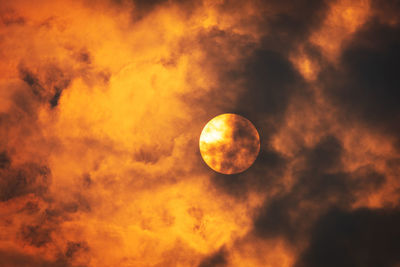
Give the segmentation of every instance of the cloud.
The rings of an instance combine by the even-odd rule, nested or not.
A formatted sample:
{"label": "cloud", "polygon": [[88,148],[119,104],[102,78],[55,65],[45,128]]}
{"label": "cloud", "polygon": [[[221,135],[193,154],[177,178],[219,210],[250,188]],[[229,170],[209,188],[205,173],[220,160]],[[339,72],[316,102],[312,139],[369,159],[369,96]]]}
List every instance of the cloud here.
{"label": "cloud", "polygon": [[398,210],[386,209],[371,210],[367,209],[360,209],[349,212],[334,209],[328,212],[318,220],[313,229],[310,245],[300,257],[295,266],[333,266],[393,266],[399,262],[398,251],[399,247],[397,242],[399,235],[398,226],[399,218],[399,214]]}
{"label": "cloud", "polygon": [[2,263],[5,267],[22,266],[68,266],[64,264],[47,261],[46,260],[39,257],[31,256],[21,253],[14,251],[6,251],[2,250],[0,253],[0,258],[2,259]]}
{"label": "cloud", "polygon": [[221,250],[206,258],[202,260],[202,261],[199,265],[199,267],[211,267],[222,266],[226,266],[227,262],[225,258],[225,253],[223,249],[221,249]]}
{"label": "cloud", "polygon": [[373,17],[360,29],[346,46],[340,59],[340,68],[326,73],[324,83],[326,83],[326,93],[337,103],[343,107],[343,112],[350,114],[355,120],[379,127],[382,132],[397,136],[398,134],[398,128],[396,123],[392,120],[398,112],[397,105],[394,99],[397,98],[398,79],[395,73],[399,59],[398,48],[400,43],[398,37],[398,27],[394,25],[389,25],[379,22],[378,18]]}
{"label": "cloud", "polygon": [[304,152],[305,158],[298,170],[296,171],[295,182],[288,193],[280,194],[273,198],[267,200],[259,215],[255,220],[255,226],[254,230],[260,235],[269,238],[280,237],[284,237],[291,242],[297,242],[304,239],[304,234],[307,233],[313,221],[331,207],[340,207],[347,208],[355,201],[357,193],[362,192],[364,194],[377,188],[385,181],[384,176],[378,173],[366,166],[351,173],[341,171],[341,158],[342,148],[337,139],[331,136],[327,136],[320,141],[315,147],[308,151]]}
{"label": "cloud", "polygon": [[[50,170],[45,166],[39,166],[33,163],[24,165],[16,168],[5,167],[0,170],[2,178],[1,182],[0,201],[6,201],[13,198],[32,193],[39,195],[43,195],[46,191],[48,186],[51,181]],[[8,164],[7,160],[4,164]]]}
{"label": "cloud", "polygon": [[[200,1],[41,1],[37,3],[20,0],[0,4],[0,217],[0,261],[7,266],[327,266],[392,266],[399,263],[396,251],[399,194],[398,85],[398,4],[394,1]],[[257,127],[261,141],[260,155],[246,172],[234,175],[224,175],[214,172],[203,162],[199,150],[199,136],[206,123],[215,116],[229,112],[243,115]]]}

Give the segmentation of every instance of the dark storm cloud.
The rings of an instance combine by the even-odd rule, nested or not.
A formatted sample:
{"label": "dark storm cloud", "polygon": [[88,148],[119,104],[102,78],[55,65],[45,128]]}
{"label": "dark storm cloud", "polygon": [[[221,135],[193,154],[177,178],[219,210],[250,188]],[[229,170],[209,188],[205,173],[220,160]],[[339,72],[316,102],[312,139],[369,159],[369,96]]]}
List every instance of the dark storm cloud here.
{"label": "dark storm cloud", "polygon": [[127,2],[133,4],[132,20],[135,22],[139,21],[144,18],[148,15],[153,11],[160,7],[166,6],[172,4],[176,4],[181,6],[183,11],[184,10],[189,13],[194,10],[195,6],[201,2],[196,3],[196,1],[186,0],[131,0],[127,1],[119,0],[111,0],[112,3],[122,6],[125,6]]}
{"label": "dark storm cloud", "polygon": [[0,254],[1,266],[4,267],[58,267],[81,266],[85,266],[87,265],[71,263],[74,257],[83,255],[89,251],[88,245],[84,242],[74,242],[68,241],[65,249],[59,253],[58,257],[54,260],[50,260],[46,259],[40,255],[35,255],[25,254],[18,251],[10,250],[0,250]]}
{"label": "dark storm cloud", "polygon": [[13,168],[4,168],[0,169],[0,201],[6,201],[15,197],[16,197],[32,193],[39,195],[41,195],[45,193],[50,182],[50,170],[46,166],[42,166],[34,163],[24,164],[24,165]]}
{"label": "dark storm cloud", "polygon": [[400,136],[400,125],[398,121],[400,114],[400,105],[397,103],[400,98],[400,82],[398,71],[400,68],[400,26],[397,24],[391,25],[382,23],[380,18],[376,17],[372,17],[354,36],[347,45],[340,59],[340,67],[327,70],[322,76],[323,83],[325,84],[325,91],[328,97],[344,111],[345,118],[360,121],[391,135],[398,137]]}
{"label": "dark storm cloud", "polygon": [[286,57],[280,53],[270,50],[258,49],[250,57],[245,59],[243,63],[243,72],[238,72],[235,74],[245,80],[243,86],[246,88],[235,108],[239,114],[248,114],[248,117],[258,119],[255,123],[263,117],[268,116],[282,116],[287,106],[289,98],[298,87],[302,80]]}
{"label": "dark storm cloud", "polygon": [[57,203],[48,198],[43,198],[46,202],[48,207],[42,210],[33,202],[28,202],[24,208],[18,211],[20,214],[24,213],[30,215],[30,222],[23,223],[19,228],[17,235],[17,237],[23,244],[38,248],[44,248],[55,247],[58,252],[57,264],[66,264],[76,258],[81,256],[89,251],[89,247],[85,240],[77,241],[67,240],[65,248],[57,245],[57,241],[53,240],[53,236],[57,234],[60,230],[60,225],[64,222],[69,220],[71,215],[79,211],[86,212],[91,211],[86,207],[90,208],[83,198],[76,197],[76,201],[60,203]]}
{"label": "dark storm cloud", "polygon": [[[130,2],[134,3],[135,7],[142,10],[149,11],[153,8],[164,3],[168,2],[168,0],[131,0]],[[119,0],[114,0],[112,1],[118,4],[123,4],[123,1]]]}
{"label": "dark storm cloud", "polygon": [[[265,14],[264,18],[257,22],[247,21],[243,23],[254,24],[262,32],[261,45],[256,44],[251,42],[248,36],[241,36],[227,30],[213,29],[199,37],[201,43],[204,47],[207,57],[219,73],[221,87],[226,88],[231,83],[240,83],[240,87],[245,89],[235,106],[231,107],[235,113],[245,115],[248,119],[270,116],[280,116],[286,109],[288,101],[295,91],[304,88],[303,79],[294,68],[288,57],[288,49],[293,48],[308,37],[310,33],[322,19],[327,7],[324,1],[301,1],[291,2],[269,1],[258,4]],[[238,66],[230,66],[226,64],[225,51],[226,47],[220,45],[221,39],[232,44],[232,49],[242,51],[242,55],[248,55],[239,61]],[[226,2],[219,7],[225,10],[240,9],[240,5]],[[268,12],[274,13],[269,17]],[[250,55],[247,51],[253,51]]]}
{"label": "dark storm cloud", "polygon": [[253,165],[243,173],[228,175],[214,172],[211,180],[216,188],[217,188],[223,192],[238,198],[245,198],[248,192],[253,191],[265,192],[277,185],[279,177],[282,175],[286,162],[284,158],[277,153],[271,150],[261,150]]}
{"label": "dark storm cloud", "polygon": [[61,96],[62,90],[56,87],[54,89],[55,91],[54,95],[49,101],[50,104],[52,108],[56,107],[58,104],[59,100]]}
{"label": "dark storm cloud", "polygon": [[18,69],[20,78],[28,87],[35,96],[35,97],[31,99],[41,103],[48,103],[51,108],[56,108],[64,90],[68,88],[74,79],[81,78],[90,86],[94,83],[107,84],[110,78],[110,75],[107,70],[96,71],[92,66],[93,59],[90,51],[86,48],[67,47],[69,59],[65,62],[51,61],[41,65],[35,66],[24,61],[20,62]]}
{"label": "dark storm cloud", "polygon": [[288,193],[281,194],[271,199],[267,199],[264,205],[254,223],[254,231],[259,236],[267,238],[285,237],[289,241],[294,242],[303,239],[310,229],[309,228],[315,219],[325,210],[331,207],[341,207],[348,208],[355,200],[356,193],[366,193],[378,188],[384,181],[384,177],[368,166],[351,173],[345,172],[341,170],[341,161],[342,147],[339,141],[332,136],[327,136],[318,143],[313,149],[303,151],[305,158],[295,175],[295,183]]}
{"label": "dark storm cloud", "polygon": [[88,244],[85,242],[68,242],[65,254],[65,257],[71,259],[69,258],[73,258],[75,255],[83,252],[87,252],[89,249]]}
{"label": "dark storm cloud", "polygon": [[397,266],[400,262],[400,227],[400,211],[397,209],[378,209],[374,210],[364,209],[360,209],[352,211],[346,211],[335,209],[328,212],[317,221],[312,230],[311,242],[308,248],[300,257],[295,266],[300,267],[338,266],[349,267],[359,266],[368,267],[374,267],[378,266],[385,267]]}
{"label": "dark storm cloud", "polygon": [[328,5],[329,1],[309,0],[294,1],[286,0],[284,1],[274,0],[262,2],[265,7],[265,11],[274,10],[274,14],[270,15],[266,14],[262,25],[260,25],[266,32],[266,33],[263,39],[263,47],[266,49],[286,53],[291,49],[296,49],[299,43],[306,40],[311,32],[319,26],[324,18],[328,9]]}
{"label": "dark storm cloud", "polygon": [[0,169],[4,169],[8,167],[10,165],[11,161],[8,155],[5,151],[1,152],[0,153]]}
{"label": "dark storm cloud", "polygon": [[[206,71],[211,69],[212,73],[202,73],[206,76],[211,76],[217,80],[216,85],[212,85],[209,91],[203,88],[199,88],[181,96],[184,103],[191,107],[188,112],[192,112],[194,117],[199,117],[199,115],[204,114],[204,124],[213,117],[220,114],[234,111],[235,107],[235,103],[232,98],[237,92],[243,88],[241,84],[243,79],[243,65],[246,61],[232,64],[232,62],[227,62],[226,58],[232,56],[232,54],[245,55],[254,49],[255,44],[248,35],[236,33],[232,31],[214,27],[207,29],[202,29],[197,32],[194,37],[182,40],[178,50],[179,54],[166,61],[176,61],[180,54],[189,53],[192,46],[199,46],[203,54],[201,59],[201,63]],[[190,85],[197,77],[193,77],[189,74],[186,79]],[[210,107],[206,110],[202,109],[205,106]],[[233,112],[242,115],[244,115],[237,112]]]}
{"label": "dark storm cloud", "polygon": [[37,247],[41,247],[52,241],[51,237],[51,233],[53,229],[47,226],[37,224],[39,225],[27,225],[22,227],[21,232],[21,238],[30,245]]}
{"label": "dark storm cloud", "polygon": [[[6,113],[0,113],[1,137],[0,144],[5,147],[9,146],[8,141],[12,138],[16,145],[24,144],[26,137],[36,132],[37,128],[36,121],[38,108],[44,93],[37,76],[21,66],[20,71],[20,78],[25,84],[18,83],[15,87],[6,88],[12,91],[11,97],[12,103]],[[6,201],[14,198],[31,194],[42,196],[46,193],[51,181],[51,171],[47,166],[38,159],[16,164],[12,164],[14,155],[8,151],[15,151],[14,147],[9,147],[0,153],[0,201]]]}
{"label": "dark storm cloud", "polygon": [[[258,27],[265,32],[260,46],[249,56],[243,59],[240,70],[231,73],[231,76],[238,76],[243,82],[242,87],[246,88],[240,97],[240,99],[234,108],[234,111],[245,116],[254,122],[265,139],[268,139],[269,134],[279,125],[273,125],[270,129],[264,128],[259,128],[267,117],[276,123],[280,122],[286,110],[290,99],[297,94],[307,94],[307,86],[303,78],[294,67],[289,58],[289,51],[295,50],[300,43],[307,39],[313,30],[321,23],[327,10],[327,6],[325,1],[269,1],[265,3],[265,19],[259,22]],[[312,46],[305,46],[310,53],[317,54]],[[269,9],[273,10],[273,15],[268,15]],[[311,94],[308,100],[313,101]]]}
{"label": "dark storm cloud", "polygon": [[7,250],[0,250],[0,255],[1,263],[3,267],[13,267],[17,266],[22,267],[67,267],[68,265],[64,262],[55,262],[46,260],[43,258],[39,256],[34,256],[21,253],[17,251]]}
{"label": "dark storm cloud", "polygon": [[168,2],[168,0],[132,0],[132,1],[137,9],[142,10],[146,12],[150,11],[157,6],[164,4]]}
{"label": "dark storm cloud", "polygon": [[46,67],[45,71],[44,69],[39,71],[45,73],[44,77],[41,80],[36,73],[21,65],[19,69],[21,78],[29,87],[32,91],[35,96],[41,101],[47,101],[52,108],[56,107],[63,90],[68,87],[72,79],[71,75],[67,74],[55,65]]}
{"label": "dark storm cloud", "polygon": [[198,266],[199,267],[220,267],[227,266],[227,262],[226,257],[227,252],[223,249],[220,249],[220,250],[211,255],[208,256],[204,258]]}
{"label": "dark storm cloud", "polygon": [[[262,15],[256,19],[245,17],[240,21],[241,25],[256,28],[261,34],[261,44],[254,42],[250,35],[240,34],[229,29],[221,29],[217,27],[201,31],[196,37],[196,44],[201,46],[205,54],[205,65],[209,66],[218,73],[219,84],[220,90],[210,90],[210,93],[203,95],[197,95],[193,93],[189,96],[193,102],[200,105],[205,102],[219,110],[236,113],[245,116],[258,126],[262,124],[262,119],[273,117],[277,122],[286,110],[288,102],[294,92],[303,91],[305,85],[302,77],[294,68],[289,59],[289,50],[297,46],[300,42],[305,40],[322,19],[327,9],[326,1],[283,1],[253,1]],[[226,1],[215,6],[222,12],[237,13],[244,7],[240,1]],[[237,64],[231,64],[225,60],[232,54],[227,51],[236,51],[240,55],[244,55]],[[228,92],[236,92],[240,94],[239,101],[234,104],[229,98]],[[209,110],[215,112],[214,108]],[[268,136],[271,129],[268,129]]]}
{"label": "dark storm cloud", "polygon": [[[69,84],[68,74],[54,66],[49,66],[38,72],[20,65],[19,72],[21,81],[8,89],[12,91],[10,108],[4,112],[0,114],[1,138],[0,145],[6,149],[0,152],[0,201],[10,203],[14,200],[19,201],[30,199],[23,207],[8,212],[5,221],[16,228],[16,234],[15,239],[27,246],[35,248],[43,248],[58,247],[52,236],[59,232],[62,222],[69,220],[70,215],[77,212],[90,212],[91,208],[86,198],[80,193],[72,194],[72,198],[61,201],[55,201],[48,193],[53,177],[50,169],[41,157],[28,159],[21,163],[18,153],[18,146],[24,146],[31,136],[38,134],[37,116],[38,108],[42,105],[47,105],[51,97],[51,89],[58,90],[57,86],[65,89]],[[59,248],[59,259],[55,261],[48,261],[39,257],[34,257],[11,251],[0,251],[0,259],[2,266],[70,266],[70,262],[76,257],[88,249],[84,241],[78,243],[70,241],[68,248]],[[22,215],[25,219],[21,223],[17,218]],[[7,143],[11,138],[15,143]]]}
{"label": "dark storm cloud", "polygon": [[45,89],[40,85],[38,77],[35,75],[29,70],[22,66],[21,65],[19,70],[20,74],[20,78],[30,87],[32,91],[36,96],[40,96]]}

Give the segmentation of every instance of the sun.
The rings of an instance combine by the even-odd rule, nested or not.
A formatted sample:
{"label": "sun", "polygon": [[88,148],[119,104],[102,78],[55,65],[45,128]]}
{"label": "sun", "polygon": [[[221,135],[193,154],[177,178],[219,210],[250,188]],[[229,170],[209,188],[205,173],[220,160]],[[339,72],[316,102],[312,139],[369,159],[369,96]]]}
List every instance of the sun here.
{"label": "sun", "polygon": [[259,135],[254,125],[247,119],[239,115],[230,113],[226,113],[215,117],[206,124],[201,133],[199,143],[200,152],[205,163],[212,169],[217,172],[225,174],[233,174],[242,172],[248,169],[253,164],[257,157],[260,149],[260,140]]}

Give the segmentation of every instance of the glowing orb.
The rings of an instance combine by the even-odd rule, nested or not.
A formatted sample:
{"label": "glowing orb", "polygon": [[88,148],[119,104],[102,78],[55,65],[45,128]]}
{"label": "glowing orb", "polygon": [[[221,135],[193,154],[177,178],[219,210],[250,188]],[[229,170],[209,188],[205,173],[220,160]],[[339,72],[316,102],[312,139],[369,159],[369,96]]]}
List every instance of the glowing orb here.
{"label": "glowing orb", "polygon": [[204,160],[208,166],[217,172],[225,174],[233,174],[242,172],[249,168],[254,162],[260,150],[260,142],[259,135],[254,125],[247,119],[239,115],[227,113],[217,116],[208,122],[202,131],[199,142],[200,152]]}

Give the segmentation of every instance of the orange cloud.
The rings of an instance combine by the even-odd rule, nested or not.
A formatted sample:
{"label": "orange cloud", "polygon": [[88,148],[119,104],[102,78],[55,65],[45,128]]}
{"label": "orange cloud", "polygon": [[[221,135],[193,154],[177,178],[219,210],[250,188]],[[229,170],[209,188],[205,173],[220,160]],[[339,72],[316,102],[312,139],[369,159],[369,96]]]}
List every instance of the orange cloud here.
{"label": "orange cloud", "polygon": [[[180,1],[95,1],[33,1],[19,0],[0,4],[0,239],[0,259],[8,266],[215,266],[295,266],[312,243],[312,228],[333,205],[351,212],[360,208],[381,209],[397,205],[398,195],[396,138],[372,127],[361,120],[355,122],[343,115],[343,108],[326,93],[328,72],[335,68],[342,70],[341,57],[349,44],[375,13],[370,1],[339,1],[312,5],[251,1],[203,1],[196,3],[184,3]],[[250,171],[225,177],[212,171],[201,160],[198,143],[202,127],[215,115],[234,111],[253,121],[260,134],[261,152]],[[310,24],[304,19],[311,13],[320,16]],[[397,25],[391,18],[385,25]]]}

